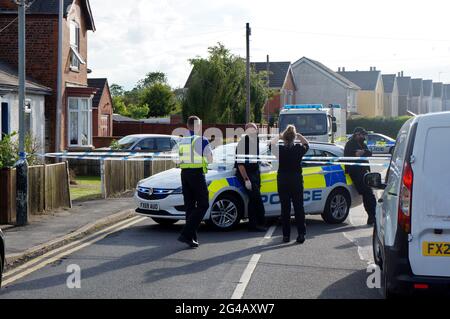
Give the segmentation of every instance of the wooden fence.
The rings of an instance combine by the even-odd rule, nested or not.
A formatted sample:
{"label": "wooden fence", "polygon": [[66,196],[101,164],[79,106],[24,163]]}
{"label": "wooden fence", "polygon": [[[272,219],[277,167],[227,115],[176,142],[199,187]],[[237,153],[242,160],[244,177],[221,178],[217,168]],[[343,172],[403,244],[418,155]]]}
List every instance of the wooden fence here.
{"label": "wooden fence", "polygon": [[[71,207],[69,186],[68,163],[61,163],[48,165],[30,166],[28,172],[28,215],[34,215],[43,214],[41,213],[64,207]],[[16,210],[16,173],[15,169],[4,169],[0,171],[0,224],[9,224],[15,222]]]}
{"label": "wooden fence", "polygon": [[103,184],[103,197],[106,198],[113,197],[122,193],[133,190],[135,189],[138,182],[143,179],[175,167],[175,163],[171,160],[163,161],[149,161],[145,162],[141,161],[128,161],[106,160],[103,165],[102,186]]}

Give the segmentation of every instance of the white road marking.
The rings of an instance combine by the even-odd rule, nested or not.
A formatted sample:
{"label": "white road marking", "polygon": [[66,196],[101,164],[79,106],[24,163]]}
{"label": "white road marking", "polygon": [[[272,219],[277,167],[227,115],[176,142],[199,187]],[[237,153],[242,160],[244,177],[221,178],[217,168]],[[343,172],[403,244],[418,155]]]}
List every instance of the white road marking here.
{"label": "white road marking", "polygon": [[258,262],[262,255],[256,254],[254,255],[253,255],[241,277],[240,281],[235,290],[231,298],[232,299],[241,299],[243,296],[246,288],[249,282]]}
{"label": "white road marking", "polygon": [[270,239],[272,236],[277,227],[278,226],[274,225],[270,227],[267,232],[264,238],[265,239]]}
{"label": "white road marking", "polygon": [[[59,254],[48,259],[47,259],[40,263],[25,270],[24,267],[21,267],[24,271],[7,279],[3,281],[3,285],[6,286],[36,271],[73,253],[91,245],[107,237],[107,236],[127,228],[133,225],[141,222],[147,219],[144,217],[135,217],[132,221],[125,224],[117,228],[117,224],[108,228],[113,230],[107,231],[104,230],[92,235],[88,238],[96,237],[91,240],[87,240],[79,241],[80,245],[68,250],[66,250]],[[103,234],[101,236],[97,237],[99,234]],[[67,246],[63,247],[67,249]]]}

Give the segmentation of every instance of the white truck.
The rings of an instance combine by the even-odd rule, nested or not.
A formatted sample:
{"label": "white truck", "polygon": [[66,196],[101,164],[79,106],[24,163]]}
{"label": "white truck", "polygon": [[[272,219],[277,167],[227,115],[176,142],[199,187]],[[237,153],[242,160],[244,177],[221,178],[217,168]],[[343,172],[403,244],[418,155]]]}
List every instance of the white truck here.
{"label": "white truck", "polygon": [[306,105],[287,105],[280,111],[279,122],[279,128],[280,132],[284,131],[288,125],[294,125],[299,132],[312,142],[329,142],[334,143],[339,139],[345,137],[346,131],[345,123],[346,119],[342,119],[342,108],[338,105],[331,105],[327,108],[320,104],[308,104]]}

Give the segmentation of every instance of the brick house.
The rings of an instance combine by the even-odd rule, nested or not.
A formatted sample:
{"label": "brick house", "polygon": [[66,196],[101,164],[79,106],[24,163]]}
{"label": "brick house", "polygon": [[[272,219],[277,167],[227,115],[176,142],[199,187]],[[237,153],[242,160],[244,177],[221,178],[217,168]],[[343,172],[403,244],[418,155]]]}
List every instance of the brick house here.
{"label": "brick house", "polygon": [[113,115],[112,99],[107,79],[105,78],[89,78],[88,81],[88,86],[92,88],[96,88],[97,91],[93,98],[92,103],[92,111],[93,133],[93,137],[109,137],[113,136],[113,125],[112,127],[113,119],[112,113]]}
{"label": "brick house", "polygon": [[267,122],[269,122],[277,117],[281,108],[285,106],[285,105],[294,104],[296,99],[295,93],[297,89],[293,75],[291,66],[291,62],[253,62],[251,65],[257,73],[267,71],[269,72],[269,87],[276,92],[275,96],[265,104],[264,109],[263,116]]}
{"label": "brick house", "polygon": [[[41,84],[52,89],[53,94],[46,97],[45,118],[46,144],[46,151],[52,151],[62,149],[83,149],[92,147],[94,134],[98,131],[98,122],[93,120],[93,101],[97,88],[89,86],[87,76],[90,71],[87,65],[88,58],[87,37],[89,31],[95,32],[95,26],[89,0],[64,0],[63,34],[62,53],[62,86],[61,117],[57,117],[57,97],[58,85],[57,81],[58,59],[58,16],[58,0],[35,0],[27,10],[26,25],[26,73]],[[18,63],[18,23],[14,21],[17,16],[17,7],[9,0],[0,0],[0,26],[11,25],[0,34],[0,42],[2,46],[0,53],[0,59],[16,67]],[[60,145],[56,145],[56,134],[60,136]],[[60,131],[56,133],[57,121],[60,121]]]}

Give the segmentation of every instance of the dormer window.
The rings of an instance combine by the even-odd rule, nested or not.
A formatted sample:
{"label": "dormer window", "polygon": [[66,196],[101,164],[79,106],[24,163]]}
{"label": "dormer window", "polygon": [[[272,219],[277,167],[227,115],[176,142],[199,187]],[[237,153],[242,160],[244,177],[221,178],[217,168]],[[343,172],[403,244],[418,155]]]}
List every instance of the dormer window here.
{"label": "dormer window", "polygon": [[80,51],[80,28],[79,24],[75,21],[71,21],[70,24],[70,50],[71,48],[70,57],[70,68],[73,70],[77,71],[80,69],[80,65],[82,64],[86,64],[86,63],[81,56]]}

